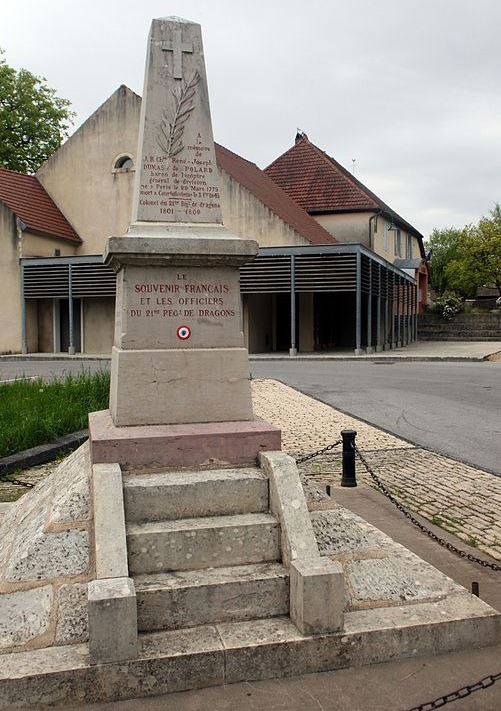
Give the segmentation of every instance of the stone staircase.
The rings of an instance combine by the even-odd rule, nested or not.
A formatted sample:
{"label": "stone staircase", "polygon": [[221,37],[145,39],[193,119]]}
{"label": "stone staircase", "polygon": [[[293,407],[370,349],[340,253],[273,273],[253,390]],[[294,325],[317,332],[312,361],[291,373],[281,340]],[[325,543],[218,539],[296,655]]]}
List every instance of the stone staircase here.
{"label": "stone staircase", "polygon": [[280,524],[269,511],[269,485],[267,476],[258,468],[243,468],[197,471],[172,471],[150,474],[126,474],[123,479],[129,573],[134,581],[137,603],[138,631],[173,630],[208,624],[267,618],[289,614],[289,572],[281,563]]}

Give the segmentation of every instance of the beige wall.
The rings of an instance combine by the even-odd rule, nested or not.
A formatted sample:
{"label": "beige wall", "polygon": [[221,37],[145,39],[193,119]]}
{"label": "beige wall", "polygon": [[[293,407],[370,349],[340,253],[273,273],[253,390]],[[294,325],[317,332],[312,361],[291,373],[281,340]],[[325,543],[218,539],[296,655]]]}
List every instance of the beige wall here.
{"label": "beige wall", "polygon": [[15,215],[2,203],[0,202],[0,307],[0,353],[21,352],[21,313],[20,270],[18,256],[18,241]]}
{"label": "beige wall", "polygon": [[37,300],[38,310],[38,352],[53,352],[54,346],[54,319],[53,300],[51,299]]}
{"label": "beige wall", "polygon": [[[381,216],[379,216],[371,221],[371,234],[372,240],[369,239],[369,220],[376,213],[363,212],[361,213],[343,213],[327,215],[314,215],[315,219],[330,233],[336,237],[340,242],[356,242],[368,247],[391,263],[397,258],[407,258],[406,248],[407,232],[401,228],[401,255],[395,255],[395,243],[396,233],[392,230],[388,231],[387,247],[385,249],[385,224],[387,229],[392,223]],[[409,258],[415,258],[420,256],[420,251],[418,239],[412,236],[412,254]]]}
{"label": "beige wall", "polygon": [[22,232],[21,251],[21,257],[54,257],[56,249],[60,249],[60,256],[73,256],[77,251],[77,245],[73,243],[60,239],[32,234],[28,231]]}
{"label": "beige wall", "polygon": [[82,350],[86,353],[95,353],[104,354],[111,353],[113,342],[114,331],[115,299],[112,297],[105,297],[101,298],[88,298],[83,301],[83,323],[84,325]]}
{"label": "beige wall", "polygon": [[369,248],[369,219],[373,213],[343,213],[324,215],[313,215],[316,221],[320,223],[329,233],[336,237],[337,241],[348,243],[362,243]]}
{"label": "beige wall", "polygon": [[125,87],[120,87],[39,170],[37,177],[67,218],[84,242],[78,250],[78,254],[101,254],[106,241],[109,236],[123,234],[128,227],[130,217],[134,171],[113,171],[115,159],[122,154],[130,154],[136,162],[136,156],[141,98]]}
{"label": "beige wall", "polygon": [[224,170],[220,169],[221,191],[221,200],[224,225],[234,234],[243,238],[252,238],[257,240],[260,246],[295,245],[309,244],[306,239],[273,212],[257,198],[233,178]]}

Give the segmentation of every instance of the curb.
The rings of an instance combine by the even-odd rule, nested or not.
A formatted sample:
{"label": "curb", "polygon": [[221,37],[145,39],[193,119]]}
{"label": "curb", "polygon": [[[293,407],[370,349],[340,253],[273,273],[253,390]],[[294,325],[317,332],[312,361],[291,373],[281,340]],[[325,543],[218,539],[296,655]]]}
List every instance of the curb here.
{"label": "curb", "polygon": [[287,356],[288,355],[274,357],[249,355],[249,361],[254,362],[290,362],[301,361],[310,362],[353,361],[370,363],[377,362],[386,362],[391,363],[396,361],[401,362],[482,362],[488,359],[492,354],[482,356],[405,356],[397,355],[378,357],[373,355],[365,356]]}
{"label": "curb", "polygon": [[66,435],[58,439],[52,443],[40,445],[6,457],[0,458],[0,477],[11,473],[20,469],[22,470],[53,461],[58,455],[68,453],[72,451],[85,442],[88,438],[88,430],[84,430]]}

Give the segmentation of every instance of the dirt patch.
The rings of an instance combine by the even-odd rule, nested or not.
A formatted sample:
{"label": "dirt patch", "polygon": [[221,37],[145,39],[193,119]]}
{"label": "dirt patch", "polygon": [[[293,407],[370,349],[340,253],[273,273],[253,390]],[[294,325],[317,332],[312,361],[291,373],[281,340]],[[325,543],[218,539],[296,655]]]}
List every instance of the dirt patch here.
{"label": "dirt patch", "polygon": [[497,352],[492,354],[487,357],[486,360],[496,362],[501,362],[501,351],[499,351]]}

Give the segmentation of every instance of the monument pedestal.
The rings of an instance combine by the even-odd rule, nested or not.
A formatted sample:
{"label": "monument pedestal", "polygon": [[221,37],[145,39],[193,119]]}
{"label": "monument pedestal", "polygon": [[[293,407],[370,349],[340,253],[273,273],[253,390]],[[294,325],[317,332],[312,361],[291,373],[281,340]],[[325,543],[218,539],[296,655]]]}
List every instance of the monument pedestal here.
{"label": "monument pedestal", "polygon": [[125,237],[109,239],[104,259],[117,273],[115,344],[112,351],[110,409],[89,415],[92,463],[118,463],[126,469],[153,469],[166,467],[221,466],[244,466],[256,463],[259,452],[280,449],[280,430],[253,417],[248,356],[243,340],[238,267],[256,255],[257,246],[254,241],[235,238],[221,225],[134,223]]}
{"label": "monument pedestal", "polygon": [[260,452],[281,450],[281,430],[261,419],[245,421],[168,425],[116,427],[108,410],[89,413],[89,437],[93,464],[102,463],[118,463],[125,470],[136,470],[193,467],[255,466]]}

